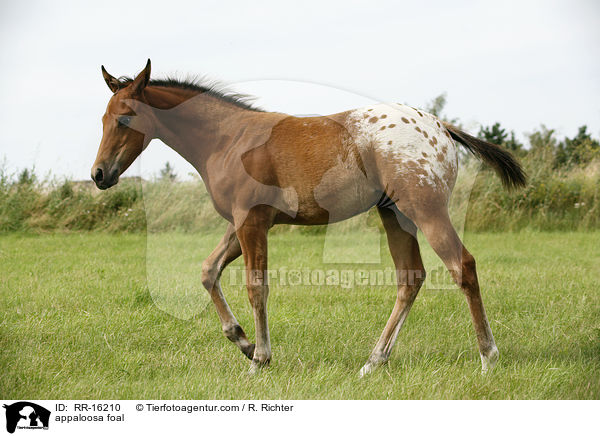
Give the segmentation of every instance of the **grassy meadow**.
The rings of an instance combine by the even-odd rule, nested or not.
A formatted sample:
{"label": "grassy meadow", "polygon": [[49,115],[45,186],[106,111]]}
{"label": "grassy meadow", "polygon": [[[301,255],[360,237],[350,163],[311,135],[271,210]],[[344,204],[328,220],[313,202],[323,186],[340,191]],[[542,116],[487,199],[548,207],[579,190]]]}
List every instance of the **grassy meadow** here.
{"label": "grassy meadow", "polygon": [[[556,167],[556,156],[533,146],[521,159],[530,178],[526,188],[512,192],[504,191],[494,174],[471,160],[463,161],[450,211],[458,230],[466,228],[465,244],[475,256],[487,312],[500,352],[500,363],[492,373],[482,377],[475,337],[465,299],[425,242],[421,245],[429,277],[409,316],[388,365],[366,379],[358,380],[358,371],[368,357],[392,309],[396,290],[388,281],[373,285],[357,281],[357,275],[391,271],[392,264],[375,210],[332,227],[275,227],[270,236],[270,268],[280,275],[271,280],[269,308],[273,355],[272,367],[253,377],[247,375],[248,361],[221,333],[220,323],[200,279],[200,264],[221,238],[224,221],[216,214],[201,180],[173,182],[169,176],[150,181],[123,179],[115,188],[100,192],[85,182],[37,178],[30,169],[13,175],[0,167],[0,397],[50,399],[132,399],[136,398],[175,399],[389,399],[600,399],[600,159]],[[223,288],[231,307],[250,338],[254,337],[252,316],[242,279],[244,266],[239,258],[223,275]],[[339,282],[326,284],[305,278],[304,272],[333,270],[342,271]]]}
{"label": "grassy meadow", "polygon": [[[389,364],[365,379],[358,379],[358,371],[368,357],[392,309],[395,296],[394,286],[283,285],[272,279],[269,309],[273,354],[272,366],[257,376],[247,375],[249,361],[222,335],[219,321],[200,284],[200,263],[218,242],[221,229],[217,225],[213,230],[194,234],[182,232],[144,233],[68,233],[36,234],[10,233],[0,236],[0,398],[73,399],[242,399],[600,399],[600,292],[597,287],[600,268],[600,231],[545,232],[536,231],[467,233],[463,239],[476,258],[485,304],[500,352],[500,362],[491,374],[481,375],[475,336],[464,297],[457,288],[436,290],[429,277],[401,332]],[[383,238],[375,227],[371,250],[381,249],[382,264],[323,264],[325,234],[277,231],[270,237],[270,268],[350,269],[392,267]],[[235,315],[252,339],[254,331],[246,289],[226,272],[222,286]],[[342,235],[330,235],[329,253],[344,259],[365,237],[365,232],[347,232]],[[425,242],[421,244],[427,271],[437,271],[442,267]],[[242,269],[239,258],[231,270]]]}

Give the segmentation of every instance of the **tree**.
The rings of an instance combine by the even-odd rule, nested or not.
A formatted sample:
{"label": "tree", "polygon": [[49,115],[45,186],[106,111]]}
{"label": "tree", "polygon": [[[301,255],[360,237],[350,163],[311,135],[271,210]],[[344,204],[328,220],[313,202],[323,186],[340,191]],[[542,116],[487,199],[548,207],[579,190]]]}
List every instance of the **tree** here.
{"label": "tree", "polygon": [[544,125],[542,124],[539,129],[535,130],[531,133],[526,134],[529,141],[530,146],[528,154],[531,162],[536,171],[551,171],[556,167],[555,158],[558,141],[555,135],[554,129],[549,129]]}
{"label": "tree", "polygon": [[514,131],[507,133],[505,129],[501,127],[500,123],[496,122],[494,125],[487,127],[481,126],[478,133],[478,137],[488,142],[502,146],[514,152],[518,152],[522,149],[523,145],[516,139]]}
{"label": "tree", "polygon": [[561,166],[571,164],[579,165],[581,164],[585,164],[596,158],[600,158],[600,142],[592,137],[587,131],[587,126],[584,125],[579,127],[577,135],[572,138],[566,138],[558,144],[556,155],[556,165]]}
{"label": "tree", "polygon": [[33,167],[32,169],[24,168],[18,175],[17,180],[17,184],[20,185],[25,185],[30,186],[34,184],[37,180],[35,173],[35,169]]}
{"label": "tree", "polygon": [[[447,103],[447,94],[448,93],[444,92],[433,99],[425,105],[425,111],[435,116],[442,121],[452,124],[459,128],[463,128],[458,118],[449,118],[443,113]],[[457,151],[460,161],[463,162],[470,158],[472,156],[463,148],[458,146]]]}
{"label": "tree", "polygon": [[160,171],[160,179],[163,180],[171,182],[175,181],[177,177],[176,172],[175,174],[174,169],[168,161],[167,160],[164,167]]}
{"label": "tree", "polygon": [[426,111],[439,118],[447,102],[447,95],[445,92],[432,99],[426,106]]}
{"label": "tree", "polygon": [[528,134],[528,137],[531,151],[552,150],[556,148],[558,141],[554,135],[555,133],[554,129],[548,129],[543,123],[540,128],[540,129]]}
{"label": "tree", "polygon": [[447,96],[446,91],[433,99],[425,105],[425,111],[435,116],[441,120],[453,124],[458,126],[456,127],[460,127],[459,123],[457,118],[449,118],[443,114],[444,109],[447,103]]}

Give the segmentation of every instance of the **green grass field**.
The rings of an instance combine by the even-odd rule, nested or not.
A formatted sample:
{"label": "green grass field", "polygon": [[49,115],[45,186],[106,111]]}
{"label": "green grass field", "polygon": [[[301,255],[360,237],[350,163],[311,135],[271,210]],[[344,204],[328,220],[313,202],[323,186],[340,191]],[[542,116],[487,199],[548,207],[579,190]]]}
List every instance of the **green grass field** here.
{"label": "green grass field", "polygon": [[[419,295],[398,340],[389,364],[365,379],[358,379],[358,372],[372,349],[392,308],[396,290],[391,286],[281,286],[276,280],[272,282],[269,309],[273,354],[272,366],[255,377],[247,374],[249,362],[222,334],[218,319],[200,284],[200,262],[213,248],[221,234],[199,235],[172,233],[151,236],[146,250],[146,235],[112,235],[99,233],[33,236],[12,234],[0,237],[0,398],[61,399],[131,399],[135,398],[178,399],[591,399],[600,399],[600,232],[523,233],[467,234],[464,242],[476,258],[484,300],[500,353],[500,362],[492,373],[481,376],[479,355],[465,299],[458,289],[434,290],[429,282]],[[270,238],[270,268],[381,268],[381,265],[322,265],[324,235],[280,232]],[[223,287],[232,309],[251,338],[254,330],[246,292],[241,284],[227,285],[231,277],[225,273]],[[364,232],[337,237],[331,247],[343,256],[358,249]],[[427,270],[437,271],[441,265],[425,242],[421,244]],[[381,240],[383,266],[392,266],[386,249]]]}

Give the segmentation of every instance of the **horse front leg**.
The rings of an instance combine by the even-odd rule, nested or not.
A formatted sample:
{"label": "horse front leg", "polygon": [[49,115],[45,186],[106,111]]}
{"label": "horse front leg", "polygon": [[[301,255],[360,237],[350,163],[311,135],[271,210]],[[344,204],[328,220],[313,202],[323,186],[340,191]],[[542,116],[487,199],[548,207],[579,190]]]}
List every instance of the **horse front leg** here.
{"label": "horse front leg", "polygon": [[267,265],[267,233],[270,226],[267,219],[254,213],[250,213],[237,231],[237,235],[240,242],[246,268],[246,275],[248,294],[252,308],[255,322],[256,344],[250,370],[254,374],[259,368],[267,366],[270,362],[271,356],[270,338],[267,315],[267,302],[269,291]]}
{"label": "horse front leg", "polygon": [[245,333],[232,312],[223,294],[220,284],[220,278],[223,271],[227,265],[240,256],[242,252],[240,246],[234,227],[230,223],[221,241],[207,259],[203,262],[202,269],[202,282],[204,286],[208,291],[214,304],[221,323],[223,332],[230,341],[237,345],[244,355],[252,360],[254,353],[254,344],[250,343]]}

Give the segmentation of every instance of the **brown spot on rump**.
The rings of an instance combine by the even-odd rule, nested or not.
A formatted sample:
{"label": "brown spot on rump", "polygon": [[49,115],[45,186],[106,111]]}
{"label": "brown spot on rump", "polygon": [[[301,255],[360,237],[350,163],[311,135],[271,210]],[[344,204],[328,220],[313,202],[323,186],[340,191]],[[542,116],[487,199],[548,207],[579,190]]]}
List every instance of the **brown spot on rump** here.
{"label": "brown spot on rump", "polygon": [[382,117],[380,118],[384,119],[388,116],[385,114],[384,114],[380,116]]}
{"label": "brown spot on rump", "polygon": [[421,132],[421,130],[417,125],[415,128],[416,131]]}
{"label": "brown spot on rump", "polygon": [[447,152],[447,146],[443,146],[442,148],[442,152],[445,153]]}
{"label": "brown spot on rump", "polygon": [[430,174],[424,170],[425,169],[419,168],[418,168],[414,170],[413,171],[415,175],[427,176]]}
{"label": "brown spot on rump", "polygon": [[444,154],[442,153],[438,153],[436,157],[439,162],[443,162],[444,160]]}
{"label": "brown spot on rump", "polygon": [[383,126],[379,129],[382,130],[386,129],[386,126]]}
{"label": "brown spot on rump", "polygon": [[447,130],[444,132],[447,137],[451,139],[451,136]]}
{"label": "brown spot on rump", "polygon": [[424,129],[423,132],[422,132],[425,138],[428,138],[428,134]]}
{"label": "brown spot on rump", "polygon": [[420,187],[426,184],[436,187],[441,187],[443,190],[444,183],[436,173],[426,171],[424,166],[423,166],[416,161],[408,161],[404,163],[405,171],[403,171],[403,179],[417,190],[423,195],[420,199],[427,203],[431,201],[437,202],[440,201],[446,201],[446,197],[447,193],[438,194],[436,190],[432,190],[427,187],[425,191],[421,191]]}
{"label": "brown spot on rump", "polygon": [[401,120],[405,123],[409,124],[410,122],[409,120],[404,117],[402,117]]}
{"label": "brown spot on rump", "polygon": [[423,117],[423,114],[419,111],[415,109],[420,116]]}
{"label": "brown spot on rump", "polygon": [[363,118],[368,118],[369,116],[369,114],[365,114],[367,113],[363,114]]}
{"label": "brown spot on rump", "polygon": [[378,117],[374,117],[376,116],[372,117],[369,120],[370,123],[374,123],[378,121]]}
{"label": "brown spot on rump", "polygon": [[419,162],[419,163],[424,165],[424,164],[428,163],[428,161],[424,159],[421,158],[421,159],[416,160]]}
{"label": "brown spot on rump", "polygon": [[372,109],[368,109],[368,111],[372,111],[374,109],[370,108]]}
{"label": "brown spot on rump", "polygon": [[388,145],[392,145],[392,141],[390,141],[392,140],[388,141]]}
{"label": "brown spot on rump", "polygon": [[439,129],[440,127],[441,129],[441,126],[439,122],[440,121],[436,121],[436,123]]}
{"label": "brown spot on rump", "polygon": [[411,118],[411,121],[414,123],[416,123],[416,120],[413,118]]}
{"label": "brown spot on rump", "polygon": [[432,140],[433,144],[437,144],[437,142],[438,142],[436,137],[434,136],[433,135]]}
{"label": "brown spot on rump", "polygon": [[397,125],[393,123],[388,126],[389,128],[393,128]]}
{"label": "brown spot on rump", "polygon": [[433,148],[435,144],[432,140],[429,140],[429,143]]}
{"label": "brown spot on rump", "polygon": [[428,154],[426,152],[422,152],[423,157],[428,157]]}

